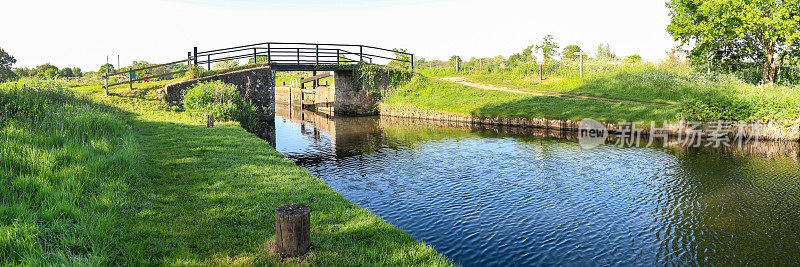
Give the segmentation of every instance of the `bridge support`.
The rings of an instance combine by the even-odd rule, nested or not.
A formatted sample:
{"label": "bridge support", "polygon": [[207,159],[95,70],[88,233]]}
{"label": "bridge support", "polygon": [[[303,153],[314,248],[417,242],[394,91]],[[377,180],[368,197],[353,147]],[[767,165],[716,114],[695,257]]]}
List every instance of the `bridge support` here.
{"label": "bridge support", "polygon": [[264,118],[274,120],[275,100],[275,70],[268,66],[248,69],[229,72],[175,83],[164,86],[164,100],[168,103],[175,105],[182,105],[183,97],[184,92],[198,83],[212,81],[221,81],[227,83],[236,85],[239,92],[245,99],[251,101],[258,111]]}

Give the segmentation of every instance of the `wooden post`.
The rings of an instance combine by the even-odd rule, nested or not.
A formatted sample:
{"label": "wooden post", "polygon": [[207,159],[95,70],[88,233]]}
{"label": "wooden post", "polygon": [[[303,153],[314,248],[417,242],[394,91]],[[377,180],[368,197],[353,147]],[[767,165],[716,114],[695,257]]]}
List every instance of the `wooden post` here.
{"label": "wooden post", "polygon": [[271,64],[271,45],[269,42],[267,45],[267,64]]}
{"label": "wooden post", "polygon": [[210,55],[211,54],[207,55],[207,70],[209,70],[210,72],[211,68],[211,62]]}
{"label": "wooden post", "polygon": [[193,57],[194,61],[194,65],[197,66],[198,66],[198,58],[197,53],[198,55],[198,51],[197,47],[192,48],[194,49],[194,55]]}
{"label": "wooden post", "polygon": [[107,57],[107,61],[105,69],[105,85],[104,87],[105,91],[105,95],[107,96],[109,95],[108,84],[108,55]]}
{"label": "wooden post", "polygon": [[302,256],[309,252],[311,248],[310,229],[310,214],[311,210],[306,206],[301,204],[288,204],[276,208],[275,214],[276,220],[276,253],[282,256],[289,257],[293,257]]}
{"label": "wooden post", "polygon": [[[134,78],[135,73],[134,71],[130,71],[129,74],[129,90],[133,90],[133,81],[135,77]],[[132,66],[131,67],[132,69]]]}
{"label": "wooden post", "polygon": [[257,61],[257,49],[255,48],[253,48],[253,60],[254,64],[255,64],[259,63]]}
{"label": "wooden post", "polygon": [[208,114],[206,115],[207,119],[207,127],[210,128],[214,127],[214,116],[210,114]]}

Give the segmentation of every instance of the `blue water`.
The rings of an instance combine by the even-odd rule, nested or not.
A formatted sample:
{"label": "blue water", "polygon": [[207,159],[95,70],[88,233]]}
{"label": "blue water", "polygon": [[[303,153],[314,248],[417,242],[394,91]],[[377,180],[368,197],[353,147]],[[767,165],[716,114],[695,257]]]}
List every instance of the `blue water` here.
{"label": "blue water", "polygon": [[[333,118],[307,114],[299,116],[280,113],[275,125],[276,148],[348,199],[431,246],[458,264],[466,266],[595,265],[800,264],[800,174],[796,150],[777,145],[781,153],[769,155],[663,148],[601,146],[585,151],[573,140],[535,137],[531,134],[472,127],[449,127],[396,119],[362,118]],[[764,148],[766,154],[776,148]]]}

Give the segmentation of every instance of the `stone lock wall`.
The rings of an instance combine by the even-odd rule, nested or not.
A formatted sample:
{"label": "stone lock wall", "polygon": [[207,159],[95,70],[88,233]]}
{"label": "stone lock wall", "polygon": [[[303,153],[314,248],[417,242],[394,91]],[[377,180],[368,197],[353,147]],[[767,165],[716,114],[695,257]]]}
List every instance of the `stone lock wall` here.
{"label": "stone lock wall", "polygon": [[378,84],[376,88],[367,88],[363,84],[357,88],[354,87],[355,78],[353,70],[338,70],[334,72],[334,81],[332,87],[334,90],[333,104],[335,114],[354,116],[362,116],[375,115],[379,114],[379,109],[378,105],[381,99],[381,93],[385,93],[387,89],[385,83]]}
{"label": "stone lock wall", "polygon": [[236,85],[239,92],[244,98],[250,100],[256,107],[260,114],[267,118],[274,118],[275,110],[275,71],[268,66],[235,71],[184,81],[167,85],[164,86],[164,100],[168,103],[175,105],[182,105],[183,96],[183,92],[200,82],[213,81],[221,81],[227,83]]}

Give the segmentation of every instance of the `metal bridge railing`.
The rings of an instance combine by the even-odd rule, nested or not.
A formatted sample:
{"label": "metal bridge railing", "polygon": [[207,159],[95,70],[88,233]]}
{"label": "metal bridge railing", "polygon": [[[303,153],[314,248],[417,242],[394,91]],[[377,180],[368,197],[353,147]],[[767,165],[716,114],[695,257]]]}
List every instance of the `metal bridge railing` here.
{"label": "metal bridge railing", "polygon": [[[373,64],[387,65],[393,62],[398,62],[404,64],[410,64],[412,71],[414,70],[414,54],[366,45],[339,44],[305,43],[272,42],[259,43],[199,52],[196,46],[188,53],[186,59],[163,64],[154,65],[112,73],[105,73],[103,77],[105,81],[104,89],[108,95],[108,88],[116,85],[129,84],[132,89],[134,82],[187,72],[188,68],[157,75],[137,78],[135,73],[145,70],[164,67],[169,65],[186,63],[188,65],[200,66],[205,65],[207,70],[211,70],[211,64],[222,61],[252,58],[254,64],[311,66],[318,66],[345,65],[366,62]],[[109,77],[126,75],[126,79],[109,85]]]}
{"label": "metal bridge railing", "polygon": [[[361,62],[368,62],[374,64],[387,65],[392,62],[397,62],[410,64],[412,70],[414,70],[414,55],[410,53],[364,45],[340,44],[306,43],[267,42],[206,51],[198,51],[196,46],[189,54],[196,67],[205,65],[207,69],[211,70],[211,64],[222,61],[253,58],[255,64],[286,65],[336,65],[351,64]],[[266,60],[266,62],[259,62],[259,60]]]}

